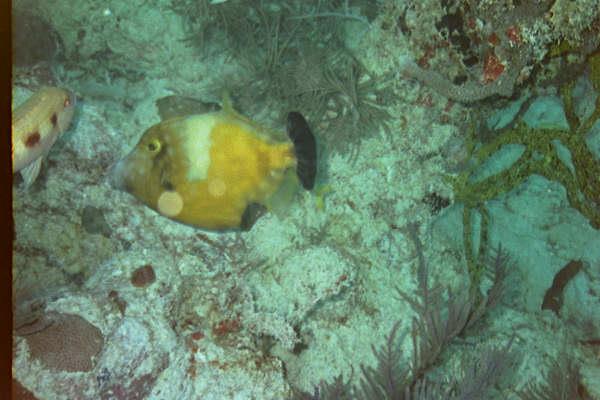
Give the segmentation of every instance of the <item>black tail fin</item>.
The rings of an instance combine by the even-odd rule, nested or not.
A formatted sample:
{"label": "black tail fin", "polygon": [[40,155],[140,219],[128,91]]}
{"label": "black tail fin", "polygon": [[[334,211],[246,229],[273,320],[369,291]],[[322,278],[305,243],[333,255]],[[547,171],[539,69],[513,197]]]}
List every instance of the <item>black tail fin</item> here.
{"label": "black tail fin", "polygon": [[296,173],[302,184],[305,189],[310,190],[314,187],[317,169],[317,156],[316,141],[305,118],[298,112],[289,112],[287,120],[287,133],[294,145],[294,149],[297,161],[297,166]]}

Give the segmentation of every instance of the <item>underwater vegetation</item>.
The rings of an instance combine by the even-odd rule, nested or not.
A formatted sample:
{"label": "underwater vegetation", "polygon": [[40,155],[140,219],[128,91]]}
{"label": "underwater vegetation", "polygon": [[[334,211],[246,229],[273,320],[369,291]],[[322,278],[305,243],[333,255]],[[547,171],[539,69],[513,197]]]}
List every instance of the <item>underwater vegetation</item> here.
{"label": "underwater vegetation", "polygon": [[[585,216],[595,229],[600,229],[600,164],[586,143],[586,136],[600,116],[600,99],[596,98],[595,106],[591,114],[582,116],[575,111],[573,93],[576,77],[588,75],[596,90],[600,90],[598,39],[598,24],[594,22],[577,46],[556,43],[546,60],[552,67],[540,74],[534,67],[539,61],[531,43],[525,44],[520,30],[551,7],[554,2],[546,2],[534,9],[532,2],[522,2],[510,13],[517,18],[509,18],[492,5],[482,13],[475,2],[442,2],[449,12],[437,25],[461,71],[452,78],[445,77],[431,69],[429,63],[436,50],[420,43],[421,49],[428,49],[418,62],[401,63],[401,70],[407,76],[417,79],[449,99],[465,103],[479,102],[487,98],[500,96],[509,97],[534,81],[541,87],[553,85],[559,88],[569,127],[532,127],[517,120],[532,102],[525,101],[515,120],[491,134],[483,122],[468,132],[467,147],[472,157],[472,163],[457,176],[451,178],[456,202],[463,204],[463,243],[470,279],[469,300],[459,300],[460,295],[448,293],[445,327],[440,326],[440,316],[432,315],[427,305],[428,293],[422,258],[419,273],[420,303],[399,292],[419,315],[413,322],[412,336],[414,352],[409,368],[403,367],[402,354],[397,343],[402,343],[406,334],[399,334],[395,324],[385,344],[372,350],[379,361],[377,368],[360,368],[359,385],[338,377],[331,384],[323,383],[311,393],[295,394],[297,399],[447,399],[492,398],[486,391],[495,385],[509,366],[516,362],[514,355],[510,355],[511,338],[504,349],[488,349],[471,368],[466,368],[462,380],[445,379],[444,385],[425,379],[425,372],[439,355],[440,350],[472,324],[468,321],[490,305],[484,300],[495,298],[489,291],[485,297],[479,294],[482,277],[489,270],[488,215],[484,204],[518,186],[534,173],[561,183],[565,187],[570,204]],[[580,379],[579,368],[571,357],[561,353],[560,359],[552,362],[543,384],[531,384],[518,394],[522,399],[591,399]],[[525,149],[515,162],[499,174],[481,178],[477,175],[484,163],[504,145],[521,144]],[[563,287],[581,267],[581,262],[572,261],[558,274],[546,296],[556,296],[551,300],[560,301]],[[398,20],[393,25],[405,35],[412,35],[405,18],[410,6],[403,9]],[[477,211],[481,219],[481,225],[474,237],[472,216]],[[482,27],[468,22],[477,14],[477,18],[488,17]],[[501,265],[506,262],[499,247],[495,265]],[[500,267],[498,278],[492,282],[502,282],[506,275],[506,269]],[[560,304],[546,306],[558,314]]]}
{"label": "underwater vegetation", "polygon": [[366,400],[373,399],[459,399],[492,398],[493,388],[517,361],[517,356],[510,350],[514,337],[510,337],[503,348],[482,348],[479,359],[463,361],[462,370],[454,376],[445,378],[429,378],[428,373],[435,366],[443,352],[458,337],[468,336],[468,331],[491,309],[500,302],[505,292],[506,279],[512,267],[511,257],[499,246],[485,265],[492,282],[484,297],[480,297],[467,286],[455,292],[439,287],[431,287],[428,282],[429,268],[424,258],[422,245],[416,233],[417,226],[413,225],[408,230],[416,249],[418,258],[417,275],[418,285],[417,298],[412,297],[397,288],[398,295],[412,307],[416,314],[413,319],[410,334],[412,354],[409,360],[405,360],[401,347],[408,332],[398,333],[400,323],[395,323],[384,344],[377,348],[373,345],[372,350],[378,361],[377,367],[360,366],[360,376],[351,376],[346,383],[340,375],[331,383],[322,382],[311,394],[296,391],[292,399],[362,399]]}
{"label": "underwater vegetation", "polygon": [[[451,101],[477,105],[465,127],[466,148],[470,161],[457,176],[448,176],[456,203],[463,204],[463,241],[473,287],[478,287],[482,263],[476,258],[485,259],[489,218],[484,204],[517,187],[532,175],[538,174],[565,186],[570,205],[584,215],[595,229],[600,228],[600,164],[586,143],[586,137],[600,116],[600,101],[596,98],[593,113],[583,116],[575,111],[574,89],[578,77],[587,76],[597,92],[600,88],[599,69],[600,20],[595,12],[579,15],[586,20],[569,21],[587,28],[576,30],[566,24],[561,13],[575,6],[567,2],[551,1],[491,2],[442,0],[439,5],[443,13],[441,19],[423,19],[423,10],[415,1],[402,4],[386,2],[389,19],[387,29],[408,39],[414,59],[407,57],[399,60],[399,71],[405,77],[415,79]],[[558,89],[568,126],[531,126],[522,121],[522,116],[539,94],[543,95]],[[491,176],[480,177],[481,169],[493,157],[511,146],[520,146],[524,149],[510,167]],[[519,108],[510,121],[497,128],[486,126],[486,112],[520,98]],[[541,19],[552,28],[545,35],[533,35],[534,27]],[[474,226],[476,218],[481,218],[481,225],[477,230]],[[596,12],[599,4],[593,2]]]}
{"label": "underwater vegetation", "polygon": [[[481,216],[481,225],[478,242],[481,249],[486,247],[488,216],[484,203],[518,186],[534,173],[558,182],[565,188],[570,205],[586,217],[592,227],[600,230],[600,164],[591,151],[586,141],[587,135],[600,116],[600,96],[596,99],[594,107],[590,115],[578,117],[574,109],[573,89],[576,82],[572,80],[561,87],[561,95],[568,127],[532,127],[522,121],[517,121],[500,131],[493,134],[484,134],[480,136],[493,138],[484,143],[479,142],[475,129],[471,129],[468,146],[473,156],[473,163],[464,171],[452,179],[456,201],[464,204],[463,217],[465,247],[472,278],[475,284],[479,281],[476,254],[482,254],[473,245],[472,216],[475,209]],[[496,174],[482,178],[477,175],[483,164],[505,147],[511,145],[523,146],[523,151],[515,162],[504,170]],[[596,53],[589,58],[590,65],[597,63],[600,56]],[[600,89],[600,82],[591,73],[595,87]],[[486,130],[483,122],[478,129]],[[529,102],[525,102],[525,107],[529,106]]]}
{"label": "underwater vegetation", "polygon": [[[311,394],[293,389],[293,400],[332,400],[336,399],[359,400],[385,399],[390,400],[456,400],[500,398],[497,389],[510,380],[521,358],[513,348],[514,336],[509,336],[504,346],[497,347],[485,346],[478,350],[478,356],[461,360],[457,371],[448,376],[442,377],[437,374],[431,374],[445,350],[459,338],[463,341],[468,340],[469,333],[491,308],[497,305],[508,292],[506,288],[507,278],[514,266],[512,260],[502,247],[498,247],[486,264],[486,272],[491,275],[492,284],[483,299],[468,290],[456,293],[447,290],[447,295],[443,296],[439,287],[431,288],[427,282],[428,268],[420,249],[418,265],[418,299],[412,298],[398,289],[398,293],[416,312],[410,332],[399,332],[400,322],[395,323],[384,343],[378,347],[372,345],[372,350],[378,361],[375,367],[352,368],[352,375],[345,381],[340,374],[330,383],[322,381]],[[588,400],[592,399],[582,381],[577,361],[565,349],[549,363],[549,367],[540,382],[529,384],[515,394],[522,400]],[[401,346],[409,333],[412,346],[412,355],[407,360]],[[416,236],[412,235],[417,247],[421,246]]]}
{"label": "underwater vegetation", "polygon": [[352,28],[366,31],[369,27],[368,15],[375,16],[379,3],[356,1],[351,8],[347,2],[329,2],[315,1],[270,3],[258,0],[244,2],[232,1],[209,5],[209,1],[172,0],[172,8],[186,17],[191,41],[202,54],[210,50],[206,44],[209,38],[221,35],[225,37],[232,58],[243,72],[225,73],[217,85],[226,87],[230,93],[241,94],[235,101],[245,113],[257,114],[256,106],[267,107],[281,115],[290,110],[296,110],[306,116],[309,122],[323,133],[321,139],[328,148],[343,149],[356,144],[363,133],[387,127],[389,115],[385,107],[394,98],[389,84],[392,76],[372,77],[347,48],[344,41],[345,22],[352,22]]}
{"label": "underwater vegetation", "polygon": [[580,382],[581,377],[578,364],[571,357],[562,351],[557,359],[551,361],[549,371],[544,375],[544,384],[537,384],[531,383],[517,395],[523,400],[564,400],[568,399],[579,400],[591,399],[592,398],[587,392],[585,388]]}

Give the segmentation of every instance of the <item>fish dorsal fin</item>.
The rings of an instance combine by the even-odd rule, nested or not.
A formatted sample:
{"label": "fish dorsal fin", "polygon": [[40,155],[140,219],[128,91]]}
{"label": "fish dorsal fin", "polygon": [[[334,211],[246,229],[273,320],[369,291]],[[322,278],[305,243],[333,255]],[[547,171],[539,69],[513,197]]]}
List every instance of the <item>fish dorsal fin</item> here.
{"label": "fish dorsal fin", "polygon": [[162,121],[178,117],[184,117],[197,114],[203,114],[220,110],[221,107],[216,103],[208,102],[204,102],[200,100],[188,97],[175,95],[159,98],[155,103],[158,109],[159,115]]}
{"label": "fish dorsal fin", "polygon": [[222,96],[222,111],[226,117],[239,120],[251,126],[255,129],[260,130],[264,130],[260,125],[253,121],[249,118],[241,114],[234,109],[229,93],[227,91],[223,91]]}
{"label": "fish dorsal fin", "polygon": [[231,98],[228,91],[223,91],[222,94],[222,108],[225,113],[232,114],[237,114],[237,113],[233,108]]}

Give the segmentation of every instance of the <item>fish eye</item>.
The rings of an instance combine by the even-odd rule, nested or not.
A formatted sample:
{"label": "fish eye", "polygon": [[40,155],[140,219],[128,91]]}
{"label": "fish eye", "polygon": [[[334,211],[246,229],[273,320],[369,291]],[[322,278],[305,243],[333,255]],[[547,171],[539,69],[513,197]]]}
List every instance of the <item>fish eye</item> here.
{"label": "fish eye", "polygon": [[147,148],[150,152],[154,153],[159,151],[161,147],[160,142],[158,139],[153,139],[147,144]]}

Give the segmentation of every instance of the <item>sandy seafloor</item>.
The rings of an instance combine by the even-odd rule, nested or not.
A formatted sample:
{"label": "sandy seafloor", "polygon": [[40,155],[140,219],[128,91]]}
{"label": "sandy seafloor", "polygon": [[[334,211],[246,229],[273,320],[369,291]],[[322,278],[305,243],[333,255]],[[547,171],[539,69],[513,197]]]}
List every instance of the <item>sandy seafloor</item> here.
{"label": "sandy seafloor", "polygon": [[[462,204],[452,202],[454,190],[445,177],[465,159],[461,149],[464,121],[471,109],[456,102],[448,111],[445,98],[415,82],[399,78],[392,86],[397,97],[388,107],[390,129],[360,132],[360,141],[349,148],[328,149],[316,192],[300,192],[285,213],[263,215],[249,232],[212,233],[183,225],[163,217],[109,184],[108,169],[132,148],[144,130],[159,120],[154,100],[174,93],[201,98],[222,71],[235,68],[229,55],[213,51],[211,59],[201,58],[183,39],[186,34],[180,16],[168,10],[165,1],[56,1],[46,4],[14,2],[44,15],[62,36],[66,50],[78,47],[81,64],[54,67],[52,82],[78,94],[74,124],[51,150],[34,185],[26,191],[17,178],[12,190],[16,234],[12,276],[18,305],[37,300],[46,315],[78,315],[86,321],[69,322],[85,336],[73,339],[77,346],[52,359],[58,364],[82,365],[63,359],[93,352],[90,364],[74,372],[49,368],[42,349],[34,357],[25,335],[14,335],[13,377],[39,399],[281,399],[289,397],[290,385],[309,392],[322,380],[330,381],[338,375],[359,377],[360,365],[376,364],[371,345],[380,346],[396,321],[400,332],[409,332],[415,312],[396,292],[415,293],[417,252],[408,228],[417,225],[432,283],[467,291],[468,280],[462,245]],[[432,380],[444,381],[489,346],[503,346],[513,337],[512,348],[520,358],[494,396],[512,400],[528,381],[543,381],[550,362],[565,349],[581,368],[582,381],[593,398],[600,398],[600,354],[597,346],[581,343],[600,339],[600,233],[570,204],[562,185],[536,175],[489,203],[489,244],[502,244],[514,261],[505,298],[465,335],[452,341],[429,373]],[[394,69],[394,60],[406,52],[406,43],[385,41],[377,19],[366,29],[349,21],[348,46],[374,76]],[[586,269],[566,285],[561,316],[539,307],[557,271],[571,260],[583,260]],[[44,79],[32,73],[15,81],[13,104],[22,103]],[[133,271],[150,264],[156,279],[144,288],[132,285]],[[423,199],[430,192],[451,200],[451,205],[435,214]],[[117,55],[112,74],[95,62],[98,52],[107,49]],[[43,338],[46,351],[60,347],[69,327],[58,336]],[[285,127],[264,109],[257,118],[280,130]],[[408,334],[402,346],[408,366],[413,345]],[[591,148],[600,142],[600,125],[588,135]],[[87,341],[96,336],[102,337],[99,349]],[[88,33],[83,39],[76,34],[83,25]],[[315,135],[326,134],[317,123]]]}

